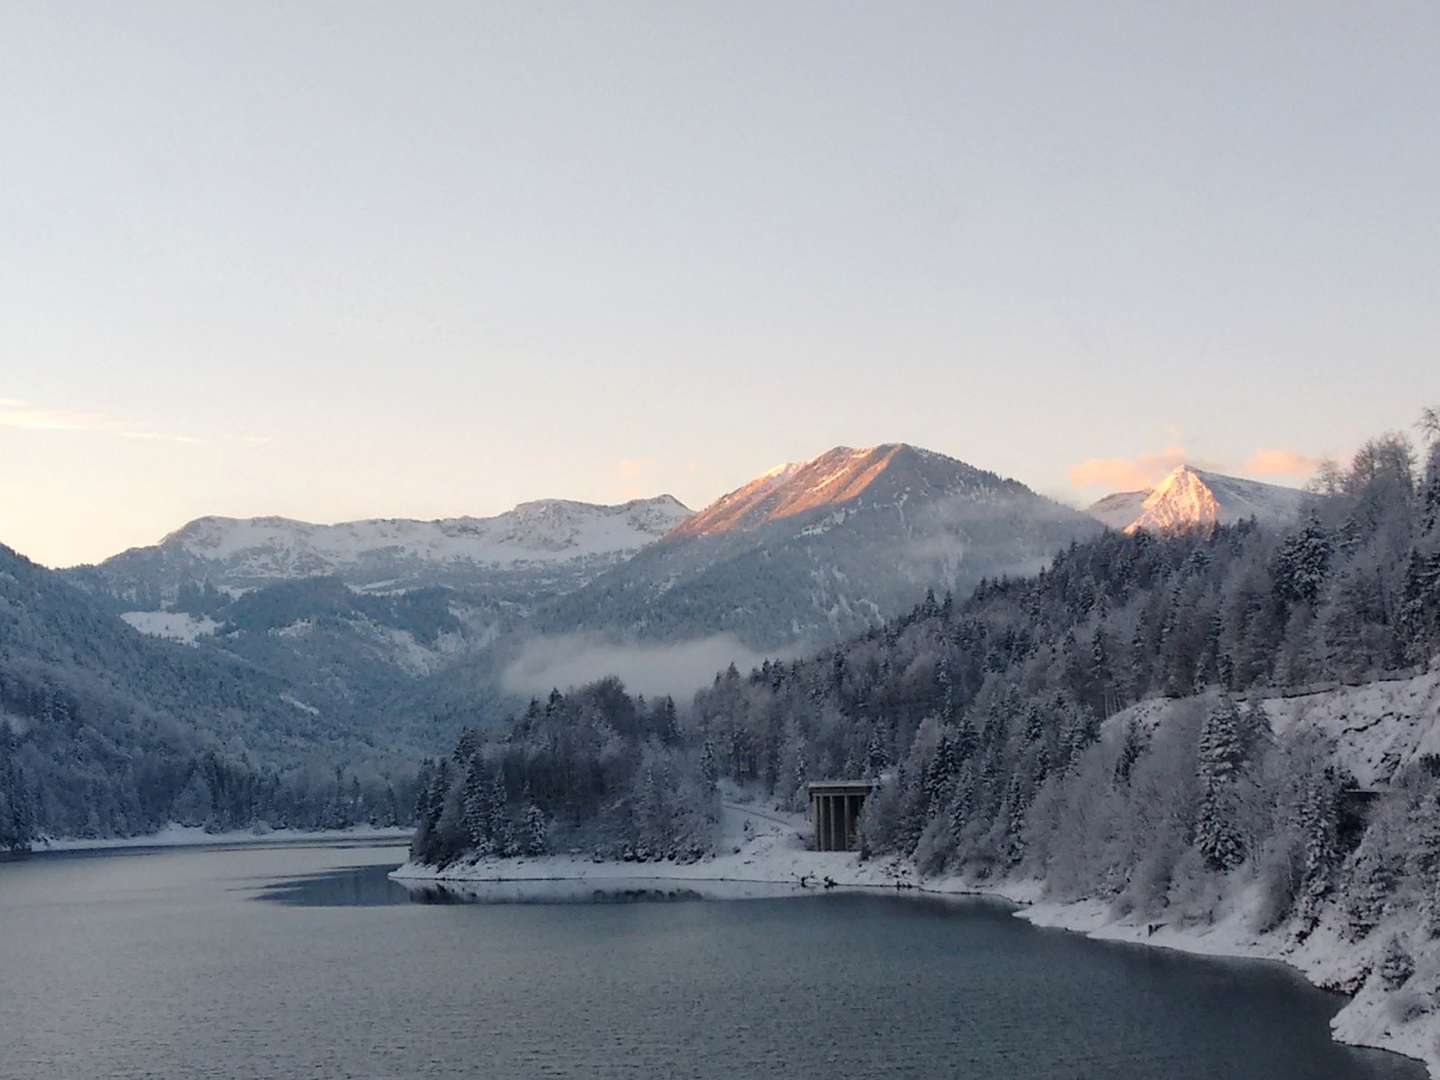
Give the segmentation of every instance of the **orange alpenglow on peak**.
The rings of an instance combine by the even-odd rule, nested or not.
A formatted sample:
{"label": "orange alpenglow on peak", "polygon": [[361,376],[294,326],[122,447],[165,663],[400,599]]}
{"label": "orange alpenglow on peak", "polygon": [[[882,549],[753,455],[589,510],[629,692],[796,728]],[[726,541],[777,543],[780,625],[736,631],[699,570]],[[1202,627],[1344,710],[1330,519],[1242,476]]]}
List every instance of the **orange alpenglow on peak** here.
{"label": "orange alpenglow on peak", "polygon": [[1298,517],[1306,497],[1305,493],[1291,488],[1208,472],[1186,464],[1177,466],[1153,487],[1144,491],[1118,493],[1101,499],[1089,508],[1089,514],[1112,528],[1131,534],[1141,530],[1154,533],[1169,533],[1254,518],[1262,524],[1282,524]]}
{"label": "orange alpenglow on peak", "polygon": [[895,443],[860,449],[837,447],[808,462],[782,465],[720,498],[709,507],[680,524],[668,535],[672,538],[692,538],[751,530],[772,522],[859,497],[904,452],[912,450],[907,444]]}

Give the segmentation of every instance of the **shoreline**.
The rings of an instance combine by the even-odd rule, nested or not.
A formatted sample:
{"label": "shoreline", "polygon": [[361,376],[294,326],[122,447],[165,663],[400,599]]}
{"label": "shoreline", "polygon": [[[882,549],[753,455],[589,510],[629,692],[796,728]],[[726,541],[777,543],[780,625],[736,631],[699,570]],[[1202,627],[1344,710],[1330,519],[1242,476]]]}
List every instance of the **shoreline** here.
{"label": "shoreline", "polygon": [[1343,1044],[1390,1052],[1424,1064],[1433,1080],[1440,1080],[1440,1032],[1433,1021],[1404,1024],[1390,1021],[1391,1001],[1372,974],[1350,992],[1339,988],[1352,983],[1361,964],[1358,947],[1342,940],[1338,927],[1322,925],[1301,945],[1282,934],[1257,934],[1249,929],[1248,890],[1242,890],[1208,925],[1139,924],[1112,917],[1108,903],[1098,900],[1058,902],[1045,899],[1043,882],[1037,880],[976,883],[956,876],[922,878],[906,860],[892,859],[861,863],[853,852],[815,852],[803,848],[804,818],[793,814],[787,823],[769,809],[758,813],[745,806],[726,803],[723,851],[692,863],[597,861],[579,854],[462,861],[442,869],[406,861],[388,876],[401,883],[508,886],[511,899],[524,899],[527,888],[554,895],[558,884],[646,882],[741,887],[733,898],[745,898],[744,887],[772,887],[771,895],[815,895],[840,890],[894,893],[898,895],[972,897],[1002,900],[1015,905],[1013,915],[1039,928],[1061,929],[1097,940],[1163,948],[1195,955],[1283,963],[1320,989],[1344,994],[1346,1002],[1330,1021],[1331,1037]]}
{"label": "shoreline", "polygon": [[407,839],[414,833],[411,828],[358,826],[345,829],[314,830],[274,829],[263,832],[248,830],[231,830],[209,834],[201,827],[171,825],[154,833],[118,838],[48,838],[34,841],[29,855],[57,853],[166,848],[203,847],[236,847],[275,844],[345,840],[354,841]]}

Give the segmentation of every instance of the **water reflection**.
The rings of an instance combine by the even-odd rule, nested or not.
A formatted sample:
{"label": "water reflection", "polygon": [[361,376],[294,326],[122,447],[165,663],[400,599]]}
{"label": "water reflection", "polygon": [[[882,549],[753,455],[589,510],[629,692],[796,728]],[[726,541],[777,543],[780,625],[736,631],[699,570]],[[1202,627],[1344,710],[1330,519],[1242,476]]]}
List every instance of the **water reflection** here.
{"label": "water reflection", "polygon": [[389,879],[387,867],[353,866],[269,882],[254,898],[267,902],[300,907],[365,907],[413,904],[512,904],[659,903],[772,898],[810,894],[794,886],[765,883],[707,882],[682,883],[660,880],[613,879],[567,880],[533,880],[470,882],[400,881]]}
{"label": "water reflection", "polygon": [[[404,852],[314,846],[85,858],[44,857],[0,870],[0,1080],[225,1080],[344,1076],[374,1080],[449,1080],[480,1076],[574,1080],[634,1080],[636,1076],[824,1080],[847,1074],[897,1078],[1171,1080],[1423,1080],[1423,1067],[1393,1057],[1335,1045],[1326,1026],[1341,1002],[1306,985],[1297,973],[1270,964],[1210,960],[1033,929],[994,903],[720,883],[629,880],[403,884],[387,879]],[[687,901],[720,898],[785,897],[713,904]]]}

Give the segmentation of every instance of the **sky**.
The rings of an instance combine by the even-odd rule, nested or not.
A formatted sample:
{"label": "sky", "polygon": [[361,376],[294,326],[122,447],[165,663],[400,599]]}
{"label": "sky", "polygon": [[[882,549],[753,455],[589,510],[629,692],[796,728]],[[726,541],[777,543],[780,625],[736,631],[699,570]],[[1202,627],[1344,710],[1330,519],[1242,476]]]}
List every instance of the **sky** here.
{"label": "sky", "polygon": [[1149,482],[1181,459],[1285,484],[1440,401],[1440,6],[1417,3],[612,3],[21,3],[0,13],[0,541],[50,566],[97,560],[208,514],[278,514],[312,520],[498,513],[527,498],[560,497],[610,502],[668,491],[696,508],[780,462],[810,458],[830,447],[906,440],[1002,473],[1075,504]]}

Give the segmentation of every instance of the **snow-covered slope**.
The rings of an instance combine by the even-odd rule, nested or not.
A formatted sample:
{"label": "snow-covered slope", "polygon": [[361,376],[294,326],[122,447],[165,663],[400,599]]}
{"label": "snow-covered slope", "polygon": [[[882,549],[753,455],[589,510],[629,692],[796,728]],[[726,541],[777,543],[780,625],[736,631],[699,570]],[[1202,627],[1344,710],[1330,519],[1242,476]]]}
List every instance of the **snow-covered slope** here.
{"label": "snow-covered slope", "polygon": [[965,593],[982,577],[1035,572],[1071,539],[1083,539],[1100,531],[1092,519],[1035,494],[1022,484],[936,453],[902,443],[859,449],[836,447],[810,461],[778,468],[729,493],[629,561],[561,599],[543,613],[541,628],[552,633],[583,629],[665,640],[727,631],[758,648],[831,640],[862,631],[914,605],[930,587]]}
{"label": "snow-covered slope", "polygon": [[1152,532],[1167,532],[1214,524],[1229,524],[1252,517],[1263,524],[1284,524],[1297,519],[1307,495],[1299,490],[1204,471],[1180,464],[1150,490],[1111,494],[1088,507],[1089,514],[1111,528],[1129,533],[1142,529]]}
{"label": "snow-covered slope", "polygon": [[167,536],[156,546],[129,550],[94,568],[117,592],[134,587],[170,599],[183,582],[207,582],[222,589],[241,590],[307,577],[338,576],[356,589],[391,591],[435,585],[472,586],[503,592],[536,584],[551,592],[573,587],[653,542],[690,516],[690,511],[671,496],[661,496],[610,507],[558,499],[528,502],[493,518],[466,517],[431,521],[377,519],[322,525],[276,517],[244,518],[202,517]]}

